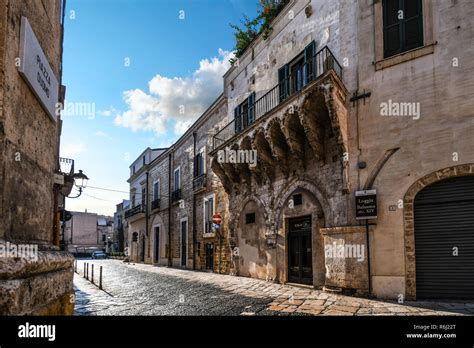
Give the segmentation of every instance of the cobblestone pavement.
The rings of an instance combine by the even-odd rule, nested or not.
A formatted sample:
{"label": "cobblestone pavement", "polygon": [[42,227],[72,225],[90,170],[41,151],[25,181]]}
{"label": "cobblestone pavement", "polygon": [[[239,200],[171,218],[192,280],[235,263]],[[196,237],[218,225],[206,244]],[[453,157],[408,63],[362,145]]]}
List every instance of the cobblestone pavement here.
{"label": "cobblestone pavement", "polygon": [[95,265],[94,281],[98,284],[99,266],[103,266],[103,291],[82,277],[83,261],[79,259],[77,269],[81,275],[75,274],[74,281],[76,296],[75,315],[467,315],[474,315],[474,302],[407,301],[402,305],[394,301],[385,301],[365,299],[327,293],[321,291],[286,285],[282,285],[255,279],[162,267],[140,264],[127,264],[117,260],[86,260]]}

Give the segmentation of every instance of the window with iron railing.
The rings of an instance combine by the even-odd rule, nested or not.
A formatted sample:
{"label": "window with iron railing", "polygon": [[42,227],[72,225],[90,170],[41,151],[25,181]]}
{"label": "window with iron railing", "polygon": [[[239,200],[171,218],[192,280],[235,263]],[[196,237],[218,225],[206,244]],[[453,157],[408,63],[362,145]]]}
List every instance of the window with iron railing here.
{"label": "window with iron railing", "polygon": [[180,200],[181,198],[181,189],[177,189],[172,192],[172,202],[176,202]]}
{"label": "window with iron railing", "polygon": [[142,187],[141,194],[141,204],[142,206],[146,206],[147,200],[146,187]]}
{"label": "window with iron railing", "polygon": [[154,199],[151,203],[151,208],[152,210],[159,209],[160,207],[160,199],[158,198],[156,199]]}
{"label": "window with iron railing", "polygon": [[255,92],[252,92],[247,98],[244,102],[239,105],[234,109],[235,129],[236,132],[239,132],[252,124],[255,120]]}
{"label": "window with iron railing", "polygon": [[204,174],[205,172],[205,162],[204,151],[201,151],[195,156],[194,161],[194,178],[198,177]]}

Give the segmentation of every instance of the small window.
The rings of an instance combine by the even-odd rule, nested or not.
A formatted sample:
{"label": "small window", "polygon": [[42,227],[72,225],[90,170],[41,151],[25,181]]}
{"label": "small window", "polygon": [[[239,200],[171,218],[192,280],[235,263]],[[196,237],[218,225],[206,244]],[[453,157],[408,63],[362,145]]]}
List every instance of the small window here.
{"label": "small window", "polygon": [[255,213],[250,213],[246,214],[246,224],[251,224],[255,223],[256,219],[256,217]]}
{"label": "small window", "polygon": [[302,194],[296,194],[294,195],[293,196],[293,200],[294,206],[301,205],[302,205]]}
{"label": "small window", "polygon": [[383,0],[383,26],[384,48],[384,57],[387,58],[413,49],[418,47],[423,46],[423,28],[422,5],[422,0]]}
{"label": "small window", "polygon": [[180,189],[181,188],[180,175],[180,168],[177,168],[174,172],[174,190],[176,191]]}
{"label": "small window", "polygon": [[132,174],[135,174],[136,172],[135,165],[133,165],[132,168]]}
{"label": "small window", "polygon": [[194,160],[194,177],[197,177],[203,175],[205,172],[205,148],[202,148],[198,154],[196,156]]}
{"label": "small window", "polygon": [[146,158],[144,155],[142,159],[143,161],[143,165],[146,165]]}
{"label": "small window", "polygon": [[160,197],[160,181],[158,180],[159,181],[155,181],[153,185],[153,200],[157,201]]}

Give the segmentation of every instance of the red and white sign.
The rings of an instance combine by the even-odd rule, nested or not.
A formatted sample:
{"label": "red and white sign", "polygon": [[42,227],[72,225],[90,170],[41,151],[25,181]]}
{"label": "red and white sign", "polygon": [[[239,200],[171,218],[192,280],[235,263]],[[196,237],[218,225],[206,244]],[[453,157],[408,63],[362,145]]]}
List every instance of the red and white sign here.
{"label": "red and white sign", "polygon": [[212,221],[213,223],[218,225],[221,224],[222,220],[221,216],[218,214],[214,214],[212,217]]}

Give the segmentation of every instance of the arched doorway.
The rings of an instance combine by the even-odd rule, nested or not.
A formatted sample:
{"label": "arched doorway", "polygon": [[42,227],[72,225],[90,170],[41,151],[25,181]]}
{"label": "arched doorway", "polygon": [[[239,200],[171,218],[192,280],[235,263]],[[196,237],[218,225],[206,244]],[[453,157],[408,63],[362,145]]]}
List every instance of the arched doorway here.
{"label": "arched doorway", "polygon": [[132,240],[130,248],[130,256],[131,260],[137,262],[138,260],[138,232],[133,232],[132,236]]}
{"label": "arched doorway", "polygon": [[436,182],[422,189],[415,197],[413,208],[414,212],[414,229],[416,276],[416,298],[421,299],[425,298],[468,299],[474,299],[474,176],[460,176]]}
{"label": "arched doorway", "polygon": [[[325,226],[326,215],[324,209],[330,210],[330,206],[324,199],[317,188],[311,183],[303,181],[295,181],[287,186],[281,195],[276,206],[275,219],[277,223],[278,245],[276,250],[277,268],[277,278],[282,282],[309,284],[319,288],[325,285],[325,268],[324,241],[320,229]],[[325,202],[324,206],[319,202]]]}

